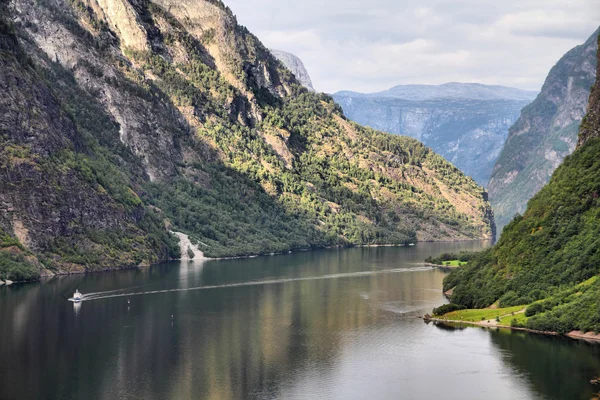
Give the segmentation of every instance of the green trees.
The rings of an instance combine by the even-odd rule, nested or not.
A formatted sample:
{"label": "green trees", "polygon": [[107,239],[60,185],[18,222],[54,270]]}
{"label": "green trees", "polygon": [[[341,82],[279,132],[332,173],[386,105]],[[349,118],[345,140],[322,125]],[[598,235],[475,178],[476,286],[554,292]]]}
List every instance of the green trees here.
{"label": "green trees", "polygon": [[600,189],[600,160],[597,156],[600,151],[600,141],[592,140],[565,160],[564,164],[555,172],[549,184],[530,200],[527,212],[514,220],[506,227],[497,245],[474,258],[467,266],[449,275],[444,282],[445,289],[454,288],[455,301],[470,307],[485,307],[499,299],[504,306],[539,300],[557,291],[561,286],[578,284],[600,272],[600,227],[597,223],[600,213],[600,201],[597,194]]}
{"label": "green trees", "polygon": [[14,281],[25,281],[38,279],[40,275],[38,267],[34,263],[27,259],[27,255],[32,256],[27,252],[18,239],[7,234],[0,229],[0,279],[6,279]]}
{"label": "green trees", "polygon": [[459,310],[466,309],[466,307],[455,303],[451,303],[449,304],[445,304],[432,310],[432,314],[435,316],[441,316],[448,313]]}
{"label": "green trees", "polygon": [[512,221],[505,229],[497,245],[493,248],[478,254],[465,266],[449,274],[444,281],[444,290],[453,289],[453,302],[471,308],[486,307],[498,300],[501,307],[533,303],[526,310],[527,321],[525,326],[536,330],[564,332],[575,329],[600,331],[598,302],[600,287],[595,279],[600,271],[600,227],[597,222],[600,217],[600,160],[597,156],[600,152],[600,140],[594,138],[567,158],[554,174],[549,184],[530,200],[526,213]]}

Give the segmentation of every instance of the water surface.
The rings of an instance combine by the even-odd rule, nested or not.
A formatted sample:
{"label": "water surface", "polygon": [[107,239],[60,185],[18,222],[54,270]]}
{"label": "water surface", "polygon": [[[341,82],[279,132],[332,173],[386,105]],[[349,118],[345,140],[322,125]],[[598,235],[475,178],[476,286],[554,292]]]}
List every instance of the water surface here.
{"label": "water surface", "polygon": [[[197,263],[170,263],[145,269],[56,278],[45,282],[0,288],[0,399],[318,399],[590,399],[598,388],[588,382],[600,374],[600,346],[575,341],[503,331],[490,331],[477,328],[455,329],[426,324],[416,317],[445,302],[441,293],[442,271],[423,267],[423,258],[443,252],[484,248],[487,242],[424,244],[403,248],[384,247],[318,251],[271,257]],[[77,288],[86,295],[86,301],[77,306],[66,300]]]}

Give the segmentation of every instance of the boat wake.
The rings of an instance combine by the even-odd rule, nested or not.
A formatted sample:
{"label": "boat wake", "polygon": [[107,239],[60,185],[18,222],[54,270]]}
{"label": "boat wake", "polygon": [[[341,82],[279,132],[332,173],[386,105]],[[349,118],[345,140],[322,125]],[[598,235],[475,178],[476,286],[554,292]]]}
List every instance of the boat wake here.
{"label": "boat wake", "polygon": [[291,282],[331,279],[349,278],[354,277],[411,272],[427,271],[433,269],[433,267],[416,267],[412,268],[404,268],[390,269],[371,271],[365,271],[333,274],[317,276],[290,278],[275,279],[267,280],[242,282],[218,285],[212,285],[184,288],[179,288],[133,292],[125,292],[134,288],[128,288],[104,292],[99,292],[83,295],[81,301],[89,301],[113,298],[137,296],[166,293],[206,290],[211,290],[227,288],[267,285],[279,284]]}

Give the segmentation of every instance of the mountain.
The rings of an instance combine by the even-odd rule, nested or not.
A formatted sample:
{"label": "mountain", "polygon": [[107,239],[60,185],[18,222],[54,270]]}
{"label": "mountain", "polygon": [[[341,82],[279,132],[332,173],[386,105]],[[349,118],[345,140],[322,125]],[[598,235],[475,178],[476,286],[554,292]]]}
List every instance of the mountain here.
{"label": "mountain", "polygon": [[315,91],[312,84],[312,81],[309,74],[300,58],[299,58],[293,54],[279,50],[271,49],[271,53],[280,61],[293,73],[298,81],[308,89],[311,91]]}
{"label": "mountain", "polygon": [[538,96],[533,103],[523,109],[520,117],[510,129],[505,145],[493,169],[488,187],[495,214],[497,226],[500,231],[515,215],[524,211],[528,200],[548,182],[553,172],[561,163],[566,155],[572,153],[576,146],[578,129],[585,112],[588,101],[589,91],[595,80],[597,41],[598,31],[582,45],[576,47],[563,56],[551,70]]}
{"label": "mountain", "polygon": [[343,91],[333,95],[334,99],[341,105],[346,115],[354,121],[383,131],[410,136],[423,142],[482,185],[486,185],[495,162],[501,150],[508,133],[508,129],[517,119],[522,108],[535,98],[535,93],[518,89],[499,86],[489,86],[478,84],[450,83],[438,86],[420,85],[401,85],[379,93],[363,94]]}
{"label": "mountain", "polygon": [[462,83],[453,82],[440,85],[399,85],[384,91],[364,94],[350,91],[340,91],[334,95],[351,97],[394,98],[407,100],[420,101],[440,99],[460,99],[483,100],[520,100],[529,102],[535,98],[538,93],[537,92],[502,86],[492,85],[486,85],[475,83]]}
{"label": "mountain", "polygon": [[499,300],[499,306],[530,304],[525,313],[528,318],[524,325],[532,329],[565,333],[575,330],[600,333],[600,309],[597,302],[600,297],[600,224],[600,118],[600,82],[598,79],[591,93],[587,116],[581,126],[577,148],[572,155],[566,157],[563,164],[555,170],[548,184],[531,199],[523,215],[517,217],[505,227],[498,244],[491,249],[479,254],[474,260],[449,275],[444,282],[444,290],[453,289],[452,302],[469,307],[486,307]]}
{"label": "mountain", "polygon": [[[246,28],[239,26],[232,12],[220,0],[166,0],[142,1],[16,0],[0,3],[0,181],[0,275],[15,280],[34,279],[40,275],[133,267],[179,257],[182,252],[189,257],[245,256],[333,246],[380,244],[403,244],[420,240],[453,240],[490,238],[494,233],[493,217],[483,189],[417,140],[377,132],[348,121],[330,97],[308,91]],[[176,234],[192,244],[178,248],[176,238]]]}

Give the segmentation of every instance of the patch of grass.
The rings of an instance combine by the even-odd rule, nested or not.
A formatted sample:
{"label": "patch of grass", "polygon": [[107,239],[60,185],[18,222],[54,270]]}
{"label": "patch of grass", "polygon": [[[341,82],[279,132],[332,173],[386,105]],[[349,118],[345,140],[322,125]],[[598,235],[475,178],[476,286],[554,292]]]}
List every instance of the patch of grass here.
{"label": "patch of grass", "polygon": [[525,325],[529,317],[525,316],[525,313],[515,313],[513,316],[511,312],[511,314],[505,316],[501,318],[499,323],[500,325],[515,326],[512,321],[516,320],[518,326]]}
{"label": "patch of grass", "polygon": [[442,262],[442,265],[447,266],[457,266],[455,267],[466,265],[467,263],[468,262],[457,260],[449,260],[451,261],[446,261]]}
{"label": "patch of grass", "polygon": [[435,257],[430,256],[425,259],[425,262],[433,264],[441,265],[456,266],[461,266],[465,265],[472,259],[477,256],[477,253],[471,252],[466,252],[464,251],[459,253],[444,253],[434,258]]}
{"label": "patch of grass", "polygon": [[442,319],[455,320],[461,320],[469,322],[479,322],[483,320],[488,321],[494,320],[499,316],[501,321],[507,316],[512,317],[512,313],[516,313],[523,310],[526,306],[520,305],[521,306],[516,306],[504,308],[488,309],[470,309],[454,311],[446,314],[441,317]]}

